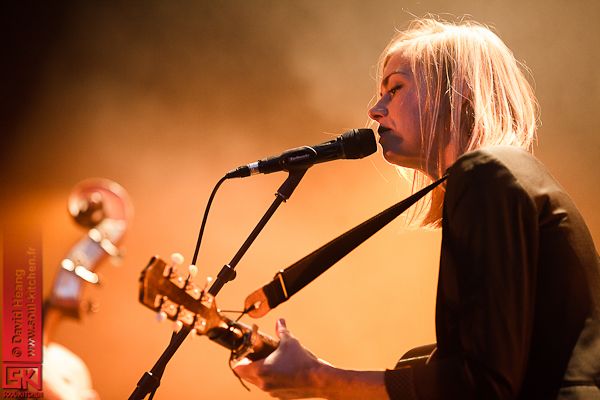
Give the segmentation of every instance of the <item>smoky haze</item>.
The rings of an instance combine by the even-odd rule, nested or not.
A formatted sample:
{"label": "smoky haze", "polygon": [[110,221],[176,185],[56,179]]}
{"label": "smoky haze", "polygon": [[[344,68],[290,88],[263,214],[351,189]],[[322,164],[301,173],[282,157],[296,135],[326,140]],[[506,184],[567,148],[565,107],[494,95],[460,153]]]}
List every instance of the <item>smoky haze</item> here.
{"label": "smoky haze", "polygon": [[[273,1],[174,2],[71,2],[33,7],[21,5],[5,6],[1,104],[4,219],[35,221],[44,231],[44,288],[48,295],[59,261],[85,232],[70,220],[65,210],[70,189],[81,179],[98,176],[116,180],[129,191],[136,211],[124,244],[128,249],[120,269],[103,265],[103,286],[85,292],[101,304],[99,314],[61,324],[52,339],[76,352],[89,366],[94,387],[104,399],[127,397],[143,372],[152,366],[168,342],[171,326],[155,324],[152,312],[137,303],[138,277],[151,255],[180,251],[190,259],[205,203],[215,182],[229,169],[295,146],[322,142],[349,129],[367,126],[367,107],[375,91],[375,63],[396,28],[402,28],[414,17],[431,12],[453,20],[465,15],[492,26],[530,71],[543,116],[536,153],[571,194],[587,221],[596,243],[600,240],[600,215],[596,210],[598,186],[600,79],[598,51],[600,3],[595,0],[571,2],[553,1]],[[389,369],[406,349],[435,340],[434,311],[440,232],[411,231],[396,222],[370,240],[295,298],[256,323],[272,334],[275,318],[285,316],[292,331],[317,355],[345,368]],[[272,278],[277,271],[408,194],[410,188],[376,155],[360,161],[336,161],[311,168],[290,201],[283,205],[239,265],[239,276],[218,295],[221,308],[240,309],[246,295]],[[201,277],[214,274],[230,259],[267,208],[285,175],[275,174],[227,182],[216,197],[199,261]],[[226,351],[204,339],[187,340],[170,363],[156,398],[269,398],[257,390],[247,393],[228,370]]]}

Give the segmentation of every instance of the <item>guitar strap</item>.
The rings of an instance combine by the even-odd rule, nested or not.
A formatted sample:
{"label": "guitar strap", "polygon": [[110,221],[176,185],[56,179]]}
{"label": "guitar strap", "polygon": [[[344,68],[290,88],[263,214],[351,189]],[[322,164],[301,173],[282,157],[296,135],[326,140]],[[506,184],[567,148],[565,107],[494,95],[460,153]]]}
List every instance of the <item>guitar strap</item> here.
{"label": "guitar strap", "polygon": [[364,222],[339,236],[285,269],[278,272],[272,281],[262,288],[271,309],[284,302],[315,279],[341,259],[390,222],[405,211],[428,193],[448,178],[447,174],[440,179]]}

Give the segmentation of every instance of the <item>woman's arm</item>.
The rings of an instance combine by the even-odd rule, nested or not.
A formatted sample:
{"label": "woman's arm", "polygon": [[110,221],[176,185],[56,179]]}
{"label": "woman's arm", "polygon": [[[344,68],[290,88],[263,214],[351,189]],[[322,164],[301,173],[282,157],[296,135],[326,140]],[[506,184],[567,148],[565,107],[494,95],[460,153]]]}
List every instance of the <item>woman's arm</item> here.
{"label": "woman's arm", "polygon": [[246,359],[239,363],[235,368],[236,373],[241,377],[274,397],[282,399],[315,398],[338,399],[389,399],[384,384],[384,371],[354,371],[337,368],[318,358],[302,346],[298,340],[289,332],[283,319],[277,322],[276,331],[280,341],[278,349],[266,358],[252,363]]}

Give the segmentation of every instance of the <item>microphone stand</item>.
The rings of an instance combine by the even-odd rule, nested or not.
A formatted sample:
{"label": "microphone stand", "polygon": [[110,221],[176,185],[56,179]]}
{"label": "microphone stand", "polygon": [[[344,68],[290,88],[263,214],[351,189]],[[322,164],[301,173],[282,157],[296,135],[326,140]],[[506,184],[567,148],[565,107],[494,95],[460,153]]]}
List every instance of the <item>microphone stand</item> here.
{"label": "microphone stand", "polygon": [[[243,256],[246,252],[280,205],[289,199],[305,174],[309,167],[303,167],[298,169],[290,170],[287,178],[275,194],[276,198],[269,208],[237,252],[229,264],[224,265],[211,286],[207,292],[215,297],[224,285],[224,284],[236,278],[236,273],[235,268]],[[173,334],[169,344],[158,360],[149,372],[145,372],[138,382],[136,387],[130,396],[128,400],[143,400],[150,393],[150,400],[153,398],[156,391],[160,385],[160,380],[168,363],[192,329],[184,325],[179,332]]]}

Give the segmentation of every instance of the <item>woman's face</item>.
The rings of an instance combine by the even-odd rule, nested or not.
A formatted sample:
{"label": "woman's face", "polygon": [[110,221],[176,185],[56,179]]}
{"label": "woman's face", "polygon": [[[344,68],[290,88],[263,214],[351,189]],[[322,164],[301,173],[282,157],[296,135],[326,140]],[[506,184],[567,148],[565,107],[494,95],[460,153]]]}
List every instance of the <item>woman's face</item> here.
{"label": "woman's face", "polygon": [[383,156],[388,162],[405,167],[423,170],[425,163],[421,155],[422,142],[417,94],[417,86],[408,61],[403,55],[401,51],[397,51],[389,59],[383,71],[383,77],[380,88],[380,99],[369,111],[369,117],[378,123],[379,142],[383,149]]}

